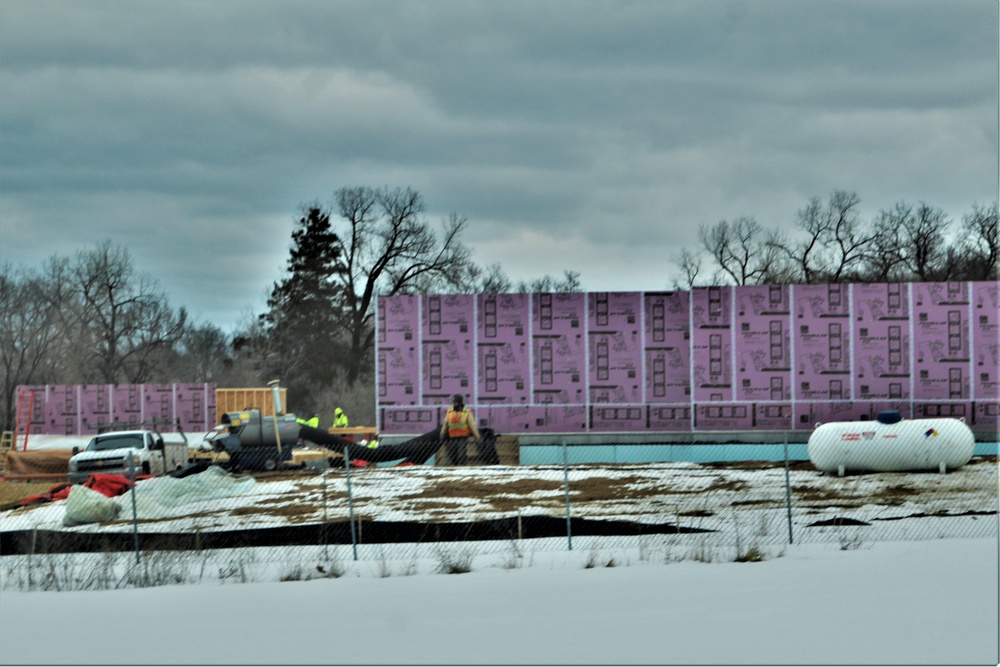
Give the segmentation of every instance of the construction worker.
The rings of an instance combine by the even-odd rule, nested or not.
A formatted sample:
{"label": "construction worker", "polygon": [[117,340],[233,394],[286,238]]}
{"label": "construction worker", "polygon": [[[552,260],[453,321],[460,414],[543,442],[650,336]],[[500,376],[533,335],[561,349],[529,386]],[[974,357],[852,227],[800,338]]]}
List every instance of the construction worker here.
{"label": "construction worker", "polygon": [[309,426],[313,428],[318,428],[319,424],[319,419],[318,414],[314,412],[312,417],[308,421],[300,418],[296,418],[296,422],[303,425]]}
{"label": "construction worker", "polygon": [[445,443],[446,449],[452,464],[463,465],[467,462],[467,446],[470,433],[478,441],[480,436],[472,410],[464,406],[464,400],[462,394],[454,394],[452,407],[448,409],[440,431],[440,437]]}
{"label": "construction worker", "polygon": [[349,423],[348,418],[341,407],[335,407],[335,416],[332,427],[335,428],[349,428]]}

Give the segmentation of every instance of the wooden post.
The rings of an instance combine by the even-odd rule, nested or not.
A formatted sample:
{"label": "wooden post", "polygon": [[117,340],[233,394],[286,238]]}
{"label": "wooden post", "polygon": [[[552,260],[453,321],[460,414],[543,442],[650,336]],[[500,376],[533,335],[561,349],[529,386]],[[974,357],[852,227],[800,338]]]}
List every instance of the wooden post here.
{"label": "wooden post", "polygon": [[[278,424],[279,413],[283,415],[283,405],[281,405],[280,392],[280,380],[272,380],[267,384],[271,387],[275,413],[273,418],[274,428],[277,446],[277,464],[280,465],[282,454],[282,447]],[[263,419],[263,415],[260,417]]]}
{"label": "wooden post", "polygon": [[[28,447],[28,440],[31,428],[31,416],[33,412],[34,391],[29,389],[29,397],[28,420],[26,425],[26,429],[24,445],[22,451],[27,451]],[[16,432],[15,434],[15,441],[16,439]],[[15,445],[16,447],[16,440]]]}
{"label": "wooden post", "polygon": [[24,387],[17,397],[17,409],[14,432],[11,451],[17,451],[17,438],[20,425],[22,404],[24,392]]}

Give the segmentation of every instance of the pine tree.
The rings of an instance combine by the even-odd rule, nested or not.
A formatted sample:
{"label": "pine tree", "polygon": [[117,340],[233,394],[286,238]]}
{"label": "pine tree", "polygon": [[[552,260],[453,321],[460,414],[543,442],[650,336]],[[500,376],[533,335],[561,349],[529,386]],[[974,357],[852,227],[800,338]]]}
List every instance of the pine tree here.
{"label": "pine tree", "polygon": [[343,269],[340,260],[338,236],[332,231],[329,214],[317,206],[307,206],[296,222],[287,270],[287,277],[275,283],[267,303],[268,311],[260,316],[261,331],[268,342],[261,366],[269,375],[280,379],[289,392],[286,411],[311,412],[325,407],[316,405],[314,397],[324,388],[330,385],[344,361],[345,349],[343,342],[336,339],[341,319],[339,300],[342,289],[335,278]]}

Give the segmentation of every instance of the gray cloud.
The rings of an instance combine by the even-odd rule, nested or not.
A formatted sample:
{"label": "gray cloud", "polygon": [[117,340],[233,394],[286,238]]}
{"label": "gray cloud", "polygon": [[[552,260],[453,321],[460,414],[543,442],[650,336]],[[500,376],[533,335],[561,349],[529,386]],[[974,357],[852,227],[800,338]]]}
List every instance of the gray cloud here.
{"label": "gray cloud", "polygon": [[456,212],[469,218],[468,240],[483,263],[500,262],[516,279],[579,270],[586,289],[657,289],[671,282],[670,255],[696,242],[697,225],[750,214],[766,225],[789,226],[808,199],[840,188],[858,191],[867,216],[904,199],[940,206],[954,218],[997,197],[998,6],[991,0],[849,2],[845,1],[661,2],[577,1],[474,3],[447,0],[339,2],[226,0],[165,2],[1,0],[0,5],[0,231],[3,259],[35,265],[53,253],[68,254],[107,236],[122,244],[159,279],[175,304],[229,329],[282,272],[293,220],[300,203],[329,200],[338,187],[357,185],[413,186],[424,195],[431,220]]}

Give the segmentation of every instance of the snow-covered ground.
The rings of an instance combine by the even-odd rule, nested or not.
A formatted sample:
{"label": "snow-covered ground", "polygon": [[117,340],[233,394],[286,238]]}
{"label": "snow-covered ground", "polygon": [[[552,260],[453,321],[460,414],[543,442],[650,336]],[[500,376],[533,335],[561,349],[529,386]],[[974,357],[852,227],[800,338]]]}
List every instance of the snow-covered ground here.
{"label": "snow-covered ground", "polygon": [[467,574],[438,574],[435,558],[407,562],[342,560],[343,577],[220,585],[218,577],[201,584],[87,592],[2,592],[0,599],[0,652],[3,664],[246,664],[436,664],[489,664],[986,665],[998,664],[998,544],[995,538],[864,543],[846,551],[830,543],[787,546],[763,562],[674,560],[668,551],[590,547],[545,550],[548,543],[523,543],[520,560],[510,553],[476,556]]}
{"label": "snow-covered ground", "polygon": [[[563,515],[567,478],[575,517],[671,523],[718,533],[636,536],[573,536],[571,551],[566,537],[483,542],[358,545],[358,561],[350,544],[145,553],[137,566],[134,554],[0,555],[0,664],[796,664],[995,664],[999,663],[997,461],[978,458],[953,473],[883,473],[836,478],[802,468],[790,470],[795,544],[787,545],[784,466],[753,469],[680,463],[574,467],[540,466],[370,468],[351,473],[353,510],[367,520],[429,522],[487,519],[518,513],[526,517]],[[146,480],[135,487],[142,534],[288,526],[342,520],[347,513],[345,470],[238,478],[216,472],[186,478]],[[122,496],[118,521],[66,527],[66,500],[0,513],[1,531],[131,532],[130,496]],[[144,576],[179,584],[137,588],[129,578]],[[756,547],[763,562],[733,562]],[[866,524],[815,526],[838,518]],[[443,574],[456,564],[467,573]],[[90,583],[65,587],[69,579]]]}
{"label": "snow-covered ground", "polygon": [[[368,522],[426,524],[516,520],[525,526],[537,518],[564,518],[568,491],[572,518],[676,526],[682,530],[712,531],[718,543],[753,537],[763,543],[787,542],[788,516],[784,466],[748,468],[679,463],[616,465],[536,466],[367,468],[350,473],[351,501],[345,470],[295,471],[272,477],[231,476],[217,467],[182,479],[163,477],[137,482],[135,507],[141,533],[182,533],[291,527],[347,521],[349,514]],[[792,527],[796,541],[842,540],[846,532],[862,541],[997,536],[998,468],[995,459],[978,458],[953,472],[876,473],[839,478],[808,469],[789,470]],[[118,520],[66,527],[67,506],[74,499],[0,512],[0,531],[64,531],[76,533],[132,533],[131,494],[107,502],[119,504]]]}

